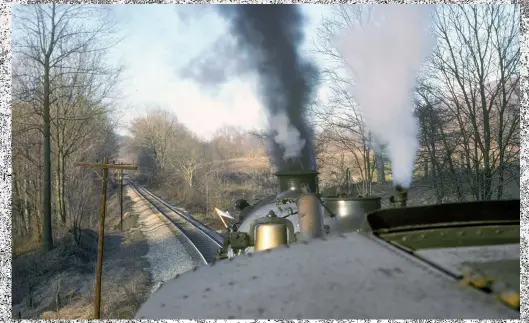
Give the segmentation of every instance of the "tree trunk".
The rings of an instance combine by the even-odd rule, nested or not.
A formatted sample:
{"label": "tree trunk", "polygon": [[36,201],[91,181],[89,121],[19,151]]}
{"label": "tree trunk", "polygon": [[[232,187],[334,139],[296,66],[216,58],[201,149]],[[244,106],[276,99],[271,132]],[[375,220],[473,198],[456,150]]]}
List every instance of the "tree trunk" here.
{"label": "tree trunk", "polygon": [[504,158],[503,154],[498,158],[500,158],[499,162],[498,177],[497,196],[498,201],[499,200],[503,197],[504,181]]}
{"label": "tree trunk", "polygon": [[372,194],[372,180],[373,180],[372,176],[372,172],[371,155],[370,154],[371,152],[367,143],[364,143],[364,153],[366,157],[366,186],[364,195],[369,196]]}
{"label": "tree trunk", "polygon": [[42,227],[41,225],[42,213],[40,210],[39,205],[41,205],[40,200],[39,203],[34,205],[34,212],[36,219],[35,224],[36,222],[37,228],[37,237],[39,242],[41,242],[43,237],[42,236]]}
{"label": "tree trunk", "polygon": [[[43,176],[37,176],[36,181],[35,179],[33,190],[35,193],[33,206],[35,218],[35,222],[37,226],[37,235],[39,243],[42,242],[43,235],[42,228],[42,222],[43,217],[42,210],[43,201],[42,196],[43,196],[41,188],[43,185]],[[39,139],[38,150],[38,173],[42,172],[43,168],[43,164],[41,162],[43,156],[42,151],[43,144]]]}
{"label": "tree trunk", "polygon": [[23,225],[19,222],[21,218],[23,222],[23,208],[21,204],[21,201],[19,193],[17,176],[12,176],[13,191],[12,206],[13,204],[12,217],[12,230],[15,236],[22,235],[21,230]]}
{"label": "tree trunk", "polygon": [[60,219],[60,223],[64,224],[63,219],[61,208],[60,191],[60,161],[59,154],[57,154],[57,159],[55,177],[55,207],[56,217]]}
{"label": "tree trunk", "polygon": [[375,158],[376,162],[377,174],[377,180],[379,184],[385,184],[386,182],[385,169],[384,160],[382,152],[376,152]]}
{"label": "tree trunk", "polygon": [[[433,186],[436,198],[436,204],[439,204],[443,202],[444,194],[444,189],[439,167],[435,161],[433,161],[432,164],[432,172]],[[435,153],[432,154],[435,156]],[[436,157],[432,157],[432,159],[434,158]]]}
{"label": "tree trunk", "polygon": [[59,219],[61,224],[66,224],[66,215],[64,205],[65,207],[64,196],[64,157],[58,146],[57,159],[56,183],[56,206],[58,214]]}
{"label": "tree trunk", "polygon": [[66,203],[65,194],[65,157],[62,153],[61,156],[61,188],[60,192],[61,196],[61,209],[63,213],[64,220],[63,223],[66,223],[67,215]]}
{"label": "tree trunk", "polygon": [[24,180],[24,187],[23,185],[24,193],[24,213],[26,220],[26,231],[31,238],[33,231],[32,233],[31,216],[32,218],[31,209],[31,204],[30,204],[28,192],[29,186],[28,181],[29,183],[29,179],[26,177]]}
{"label": "tree trunk", "polygon": [[44,164],[43,211],[43,246],[45,250],[51,250],[53,247],[52,224],[51,184],[51,153],[50,116],[50,77],[49,73],[50,57],[46,56],[44,64],[44,84],[43,92],[44,100],[43,104],[44,140]]}
{"label": "tree trunk", "polygon": [[23,198],[22,206],[23,204],[23,210],[22,210],[25,221],[25,230],[27,234],[30,238],[32,233],[31,218],[31,203],[29,198],[30,182],[30,172],[26,163],[24,166],[24,173],[19,177],[22,182]]}

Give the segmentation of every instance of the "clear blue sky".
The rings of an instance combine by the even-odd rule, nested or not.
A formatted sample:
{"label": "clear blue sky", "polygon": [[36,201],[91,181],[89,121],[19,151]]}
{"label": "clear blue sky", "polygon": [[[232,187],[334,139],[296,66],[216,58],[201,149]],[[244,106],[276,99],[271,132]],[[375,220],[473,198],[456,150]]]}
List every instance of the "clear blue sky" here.
{"label": "clear blue sky", "polygon": [[[227,26],[225,21],[213,12],[195,5],[114,5],[114,13],[120,22],[124,39],[114,51],[115,58],[127,66],[123,88],[124,98],[122,104],[125,110],[126,121],[145,112],[145,107],[155,104],[175,113],[180,120],[203,138],[207,139],[222,125],[236,125],[249,129],[266,126],[266,118],[253,88],[252,82],[235,78],[222,88],[217,97],[213,97],[196,83],[181,78],[178,73],[178,69],[184,66],[192,59],[208,48],[220,36],[226,32]],[[310,45],[315,29],[319,24],[321,15],[329,9],[327,5],[301,5],[309,21],[306,28],[307,45],[305,49],[310,50]]]}

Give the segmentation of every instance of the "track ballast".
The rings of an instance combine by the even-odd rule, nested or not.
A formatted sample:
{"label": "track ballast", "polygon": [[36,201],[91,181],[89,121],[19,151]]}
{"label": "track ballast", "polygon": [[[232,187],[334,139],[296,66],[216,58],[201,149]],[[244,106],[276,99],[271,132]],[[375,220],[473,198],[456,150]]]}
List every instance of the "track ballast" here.
{"label": "track ballast", "polygon": [[135,189],[141,197],[148,201],[156,210],[179,230],[187,242],[200,258],[204,264],[209,264],[213,262],[217,253],[217,249],[221,247],[223,243],[222,237],[215,231],[206,226],[199,221],[195,219],[189,214],[174,207],[146,189],[127,180],[129,185]]}

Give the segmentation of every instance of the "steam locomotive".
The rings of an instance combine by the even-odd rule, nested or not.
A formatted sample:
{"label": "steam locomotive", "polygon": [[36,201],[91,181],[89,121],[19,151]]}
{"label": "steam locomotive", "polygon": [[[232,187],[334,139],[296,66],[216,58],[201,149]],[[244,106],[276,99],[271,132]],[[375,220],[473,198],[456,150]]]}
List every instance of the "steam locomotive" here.
{"label": "steam locomotive", "polygon": [[279,181],[279,193],[252,205],[242,200],[238,201],[239,219],[224,236],[224,245],[218,252],[218,262],[178,276],[162,285],[139,309],[135,318],[160,319],[190,318],[195,319],[251,319],[260,318],[291,319],[295,318],[342,319],[392,318],[409,319],[494,319],[519,318],[520,296],[520,200],[489,201],[406,207],[407,190],[395,186],[395,195],[391,198],[392,208],[381,209],[381,198],[344,196],[322,197],[318,194],[318,175],[312,172],[281,172],[276,174]]}

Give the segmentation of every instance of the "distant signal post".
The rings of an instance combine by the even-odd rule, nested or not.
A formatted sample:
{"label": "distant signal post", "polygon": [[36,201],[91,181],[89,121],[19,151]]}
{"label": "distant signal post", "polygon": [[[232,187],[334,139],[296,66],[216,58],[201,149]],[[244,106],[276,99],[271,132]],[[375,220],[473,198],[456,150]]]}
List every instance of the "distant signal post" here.
{"label": "distant signal post", "polygon": [[[121,223],[122,221],[123,208],[122,195],[122,186],[123,170],[137,170],[137,167],[130,164],[108,164],[108,158],[105,156],[102,164],[81,162],[75,163],[76,166],[95,168],[103,168],[102,187],[102,197],[100,218],[98,240],[98,250],[96,274],[95,298],[94,301],[94,313],[95,319],[100,319],[101,291],[102,261],[103,262],[104,232],[106,209],[107,181],[108,181],[108,169],[120,169],[120,181],[121,185],[120,190],[120,197],[121,201],[120,205],[121,209]],[[122,223],[120,225],[122,229]]]}
{"label": "distant signal post", "polygon": [[[120,199],[120,230],[123,231],[123,180],[124,176],[123,172],[124,168],[120,168],[119,171],[118,175],[118,179],[120,182],[120,195],[119,193]],[[134,164],[125,164],[122,162],[117,166],[131,166]],[[138,167],[134,168],[137,169],[137,168]]]}

